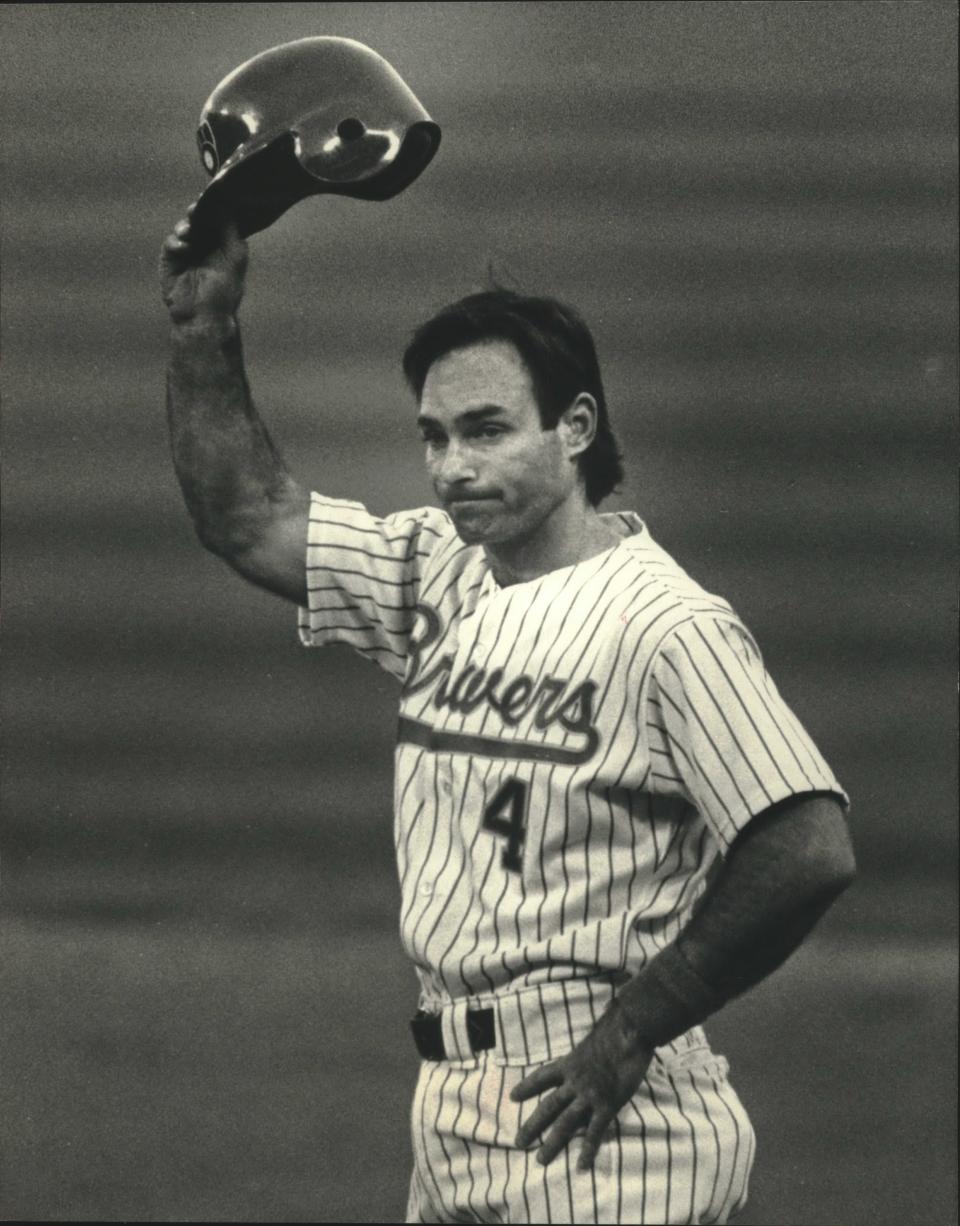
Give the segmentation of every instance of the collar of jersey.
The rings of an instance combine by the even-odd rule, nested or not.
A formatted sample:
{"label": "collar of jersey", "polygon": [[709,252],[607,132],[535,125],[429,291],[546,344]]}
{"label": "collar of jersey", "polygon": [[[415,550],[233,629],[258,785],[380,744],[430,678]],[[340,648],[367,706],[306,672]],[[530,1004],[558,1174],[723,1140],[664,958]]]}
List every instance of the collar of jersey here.
{"label": "collar of jersey", "polygon": [[601,517],[605,522],[629,529],[622,538],[608,549],[593,557],[566,567],[558,568],[528,580],[502,587],[495,578],[484,553],[481,548],[482,565],[485,571],[478,595],[480,600],[522,587],[527,584],[539,583],[551,576],[560,574],[595,561],[597,557],[605,556],[633,543],[637,537],[646,535],[646,525],[634,511],[624,511],[611,513],[602,513]]}

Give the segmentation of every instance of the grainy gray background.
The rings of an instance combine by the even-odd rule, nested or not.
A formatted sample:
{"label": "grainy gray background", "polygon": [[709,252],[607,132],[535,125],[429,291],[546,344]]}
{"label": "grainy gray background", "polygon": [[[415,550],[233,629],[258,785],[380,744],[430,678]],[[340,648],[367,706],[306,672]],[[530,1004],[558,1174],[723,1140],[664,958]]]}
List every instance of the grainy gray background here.
{"label": "grainy gray background", "polygon": [[161,410],[166,326],[153,272],[159,241],[205,182],[192,135],[204,97],[238,62],[276,43],[318,32],[359,37],[393,61],[444,128],[439,156],[420,181],[389,204],[310,199],[254,240],[243,326],[252,386],[275,436],[304,480],[386,511],[430,500],[397,356],[423,314],[484,282],[488,263],[517,285],[570,298],[593,324],[630,475],[621,497],[697,578],[732,601],[756,633],[772,672],[850,790],[862,878],[808,946],[779,974],[711,1026],[761,1134],[749,1222],[854,1224],[955,1222],[955,772],[956,8],[940,3],[3,5],[3,61],[3,807],[5,816],[2,1216],[30,1220],[398,1220],[406,1197],[406,1106],[416,1067],[405,1029],[415,990],[398,944],[388,798],[395,688],[358,656],[298,649],[290,609],[244,585],[194,543],[169,464]]}

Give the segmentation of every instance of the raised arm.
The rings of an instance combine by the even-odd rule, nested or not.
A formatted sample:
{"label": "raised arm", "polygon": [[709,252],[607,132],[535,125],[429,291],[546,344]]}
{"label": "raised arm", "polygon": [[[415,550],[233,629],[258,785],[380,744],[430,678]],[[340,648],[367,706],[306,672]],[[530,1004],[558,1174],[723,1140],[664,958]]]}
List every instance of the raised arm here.
{"label": "raised arm", "polygon": [[172,321],[167,385],[167,408],[174,467],[201,543],[250,581],[300,605],[306,605],[305,560],[310,497],[294,480],[254,408],[245,373],[237,314],[243,292],[248,248],[231,223],[227,225],[217,246],[210,250],[192,234],[189,217],[180,221],[161,247],[160,266],[161,292]]}

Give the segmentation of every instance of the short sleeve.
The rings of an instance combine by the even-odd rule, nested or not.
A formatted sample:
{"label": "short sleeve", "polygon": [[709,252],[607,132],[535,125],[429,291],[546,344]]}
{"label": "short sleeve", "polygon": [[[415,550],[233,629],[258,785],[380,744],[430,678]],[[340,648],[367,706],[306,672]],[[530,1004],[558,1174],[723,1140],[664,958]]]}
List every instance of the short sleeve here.
{"label": "short sleeve", "polygon": [[348,644],[402,680],[404,673],[420,583],[426,566],[437,545],[450,530],[448,518],[437,509],[426,507],[381,518],[372,515],[361,503],[327,498],[312,494],[306,562],[308,606],[298,611],[299,640],[306,646],[322,646],[334,643]]}
{"label": "short sleeve", "polygon": [[751,636],[739,622],[696,616],[675,629],[661,645],[653,665],[647,695],[647,723],[651,748],[651,775],[655,790],[680,791],[702,814],[725,850],[753,817],[788,796],[810,792],[833,792],[845,806],[850,802],[820,752],[779,693]]}

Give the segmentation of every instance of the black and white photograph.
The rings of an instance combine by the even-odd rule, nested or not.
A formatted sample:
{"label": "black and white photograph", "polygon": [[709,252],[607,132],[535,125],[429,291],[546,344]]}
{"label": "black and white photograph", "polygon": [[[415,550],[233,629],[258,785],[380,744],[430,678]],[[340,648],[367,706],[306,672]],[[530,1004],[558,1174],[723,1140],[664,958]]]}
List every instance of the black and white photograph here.
{"label": "black and white photograph", "polygon": [[14,3],[1,5],[3,179],[0,248],[2,442],[0,1217],[3,1221],[729,1224],[748,1226],[954,1226],[957,1221],[958,8],[939,0],[446,0],[434,3]]}

